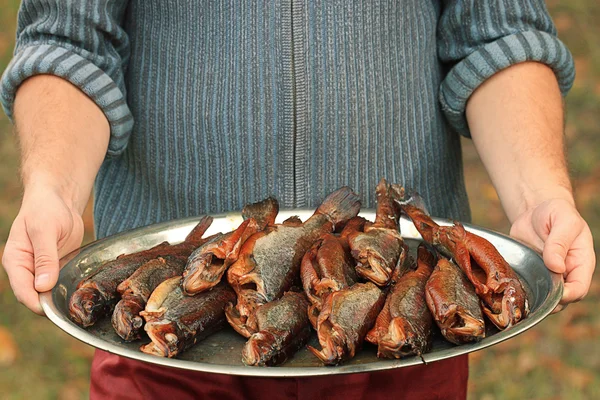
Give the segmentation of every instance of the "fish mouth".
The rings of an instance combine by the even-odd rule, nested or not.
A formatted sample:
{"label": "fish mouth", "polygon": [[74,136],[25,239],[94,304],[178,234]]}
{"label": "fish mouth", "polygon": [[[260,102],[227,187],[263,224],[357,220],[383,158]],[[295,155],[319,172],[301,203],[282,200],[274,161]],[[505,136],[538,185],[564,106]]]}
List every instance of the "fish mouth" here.
{"label": "fish mouth", "polygon": [[524,311],[522,311],[519,304],[522,297],[518,296],[514,287],[508,287],[503,293],[501,305],[501,312],[499,313],[493,311],[485,305],[483,306],[483,310],[486,315],[498,329],[503,330],[509,328],[521,320],[528,313],[528,305],[526,301],[523,307]]}
{"label": "fish mouth", "polygon": [[138,314],[144,309],[144,303],[137,296],[132,298],[122,299],[116,306],[111,318],[112,324],[117,334],[125,341],[132,341],[141,337],[140,333],[144,324],[142,317]]}
{"label": "fish mouth", "polygon": [[238,308],[231,303],[230,303],[225,306],[225,315],[228,322],[233,329],[237,332],[244,337],[248,338],[257,331],[257,327],[251,325],[252,321],[247,316],[241,315]]}
{"label": "fish mouth", "polygon": [[253,334],[245,345],[242,351],[242,360],[246,366],[265,366],[267,362],[271,359],[273,355],[272,353],[277,350],[275,345],[276,339],[269,331],[261,331]]}
{"label": "fish mouth", "polygon": [[141,346],[140,350],[145,353],[165,357],[171,358],[177,355],[179,351],[180,343],[177,328],[174,322],[166,320],[165,320],[147,322],[144,328],[152,342],[146,345]]}
{"label": "fish mouth", "polygon": [[321,304],[317,303],[314,303],[308,307],[308,315],[309,321],[314,329],[315,329],[316,331],[317,327],[318,320],[320,313]]}
{"label": "fish mouth", "polygon": [[363,258],[356,258],[356,271],[358,275],[371,281],[379,286],[384,286],[388,284],[391,278],[392,271],[378,255],[370,255]]}
{"label": "fish mouth", "polygon": [[342,289],[344,285],[343,285],[336,281],[330,278],[322,278],[315,284],[313,289],[315,293],[319,300],[328,294],[334,292],[338,291]]}
{"label": "fish mouth", "polygon": [[101,314],[104,307],[104,299],[101,293],[97,289],[89,287],[83,287],[74,292],[69,301],[69,310],[71,318],[74,322],[83,327],[86,328],[93,325]]}
{"label": "fish mouth", "polygon": [[219,265],[217,264],[223,265],[224,261],[214,257],[212,253],[208,253],[203,255],[198,259],[194,260],[193,264],[184,272],[183,276],[182,287],[184,294],[190,296],[208,289],[214,286],[217,277],[215,273],[211,273],[211,267],[216,266],[218,270]]}
{"label": "fish mouth", "polygon": [[453,343],[458,345],[470,342],[479,341],[485,337],[485,328],[484,321],[471,315],[471,314],[464,310],[457,310],[449,316],[447,320],[442,322],[442,330],[446,338]]}
{"label": "fish mouth", "polygon": [[420,355],[426,350],[423,341],[419,339],[420,333],[416,332],[411,322],[401,318],[394,318],[391,322],[387,334],[380,339],[378,347],[378,357],[393,358],[400,358],[415,355]]}
{"label": "fish mouth", "polygon": [[345,334],[338,329],[335,328],[331,322],[327,320],[320,325],[318,334],[320,343],[322,347],[320,351],[310,345],[306,347],[326,365],[336,365],[342,361],[347,356],[352,357],[353,355],[349,350],[347,344],[347,338]]}

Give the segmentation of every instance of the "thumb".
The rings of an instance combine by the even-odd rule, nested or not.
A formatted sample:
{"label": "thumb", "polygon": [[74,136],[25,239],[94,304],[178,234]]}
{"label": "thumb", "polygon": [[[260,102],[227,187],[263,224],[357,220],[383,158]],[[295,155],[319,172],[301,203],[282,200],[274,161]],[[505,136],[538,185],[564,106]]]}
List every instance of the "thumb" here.
{"label": "thumb", "polygon": [[34,272],[35,278],[34,283],[36,291],[43,292],[51,290],[58,280],[59,266],[57,243],[57,233],[50,227],[44,227],[40,226],[32,229],[28,229],[34,255]]}
{"label": "thumb", "polygon": [[576,212],[564,210],[553,215],[546,217],[546,221],[540,220],[536,221],[534,217],[534,223],[535,227],[545,227],[546,232],[538,232],[542,238],[547,235],[544,245],[543,254],[544,262],[549,269],[556,273],[562,274],[566,272],[566,267],[565,260],[569,251],[574,241],[581,232],[583,227],[582,221]]}

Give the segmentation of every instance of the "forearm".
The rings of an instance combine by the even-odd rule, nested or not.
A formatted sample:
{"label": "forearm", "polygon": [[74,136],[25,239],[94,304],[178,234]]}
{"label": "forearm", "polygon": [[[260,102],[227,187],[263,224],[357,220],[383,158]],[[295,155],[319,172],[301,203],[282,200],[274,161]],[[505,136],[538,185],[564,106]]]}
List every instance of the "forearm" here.
{"label": "forearm", "polygon": [[563,111],[562,100],[556,78],[551,69],[544,65],[536,63],[522,63],[508,68],[491,77],[473,93],[467,105],[466,114],[474,144],[487,170],[498,193],[503,206],[511,222],[527,210],[551,198],[565,199],[572,203],[573,199],[564,152],[563,119]]}
{"label": "forearm", "polygon": [[62,198],[82,214],[91,192],[95,177],[106,153],[110,134],[108,123],[104,115],[94,102],[78,89],[63,79],[48,75],[38,75],[27,80],[19,87],[14,104],[14,117],[21,150],[21,173],[26,197],[33,188],[43,186],[58,191]]}

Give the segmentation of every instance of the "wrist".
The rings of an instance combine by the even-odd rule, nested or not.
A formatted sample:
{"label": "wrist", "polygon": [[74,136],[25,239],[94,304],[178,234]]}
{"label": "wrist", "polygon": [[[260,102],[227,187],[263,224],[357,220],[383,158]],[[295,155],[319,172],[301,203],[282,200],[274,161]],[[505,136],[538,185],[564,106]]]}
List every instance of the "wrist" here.
{"label": "wrist", "polygon": [[22,179],[24,191],[23,196],[24,201],[33,197],[43,198],[52,193],[57,196],[64,202],[67,207],[82,216],[91,192],[91,186],[88,188],[84,187],[69,175],[59,175],[44,171],[37,171],[33,173],[27,173],[23,172]]}
{"label": "wrist", "polygon": [[511,223],[521,215],[535,208],[541,204],[550,200],[562,200],[575,207],[575,203],[572,188],[568,181],[564,182],[539,186],[533,186],[521,185],[520,190],[520,198],[516,205],[515,210],[511,213],[509,209],[507,213]]}

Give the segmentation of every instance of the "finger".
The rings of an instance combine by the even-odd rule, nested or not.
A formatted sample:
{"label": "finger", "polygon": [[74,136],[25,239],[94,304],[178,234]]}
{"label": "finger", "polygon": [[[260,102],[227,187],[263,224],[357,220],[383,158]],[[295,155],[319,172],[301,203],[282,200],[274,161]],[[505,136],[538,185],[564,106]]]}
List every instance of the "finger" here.
{"label": "finger", "polygon": [[[563,213],[558,213],[551,222],[549,233],[544,245],[543,252],[543,257],[545,265],[553,272],[561,274],[566,271],[565,259],[575,239],[581,234],[583,226],[583,222],[579,215],[574,212],[567,212]],[[540,218],[534,217],[532,221],[537,233],[543,238],[543,230],[548,222]]]}
{"label": "finger", "polygon": [[567,272],[561,304],[567,304],[581,300],[587,293],[591,284],[593,274],[596,262],[593,247],[593,239],[587,225],[582,235],[576,240],[576,250],[572,251],[567,258]]}
{"label": "finger", "polygon": [[552,314],[554,314],[562,311],[566,309],[568,305],[566,304],[558,304],[551,313]]}
{"label": "finger", "polygon": [[55,231],[51,228],[47,229],[41,224],[37,224],[28,226],[28,231],[32,246],[34,256],[35,278],[35,289],[39,292],[43,292],[51,290],[57,282],[59,270],[57,242],[57,236]]}
{"label": "finger", "polygon": [[[40,304],[38,292],[34,288],[33,280],[34,276],[32,272],[33,256],[30,252],[24,252],[13,242],[8,239],[2,260],[2,263],[8,275],[11,287],[18,301],[37,314],[44,315]],[[31,270],[27,267],[31,265]]]}

